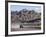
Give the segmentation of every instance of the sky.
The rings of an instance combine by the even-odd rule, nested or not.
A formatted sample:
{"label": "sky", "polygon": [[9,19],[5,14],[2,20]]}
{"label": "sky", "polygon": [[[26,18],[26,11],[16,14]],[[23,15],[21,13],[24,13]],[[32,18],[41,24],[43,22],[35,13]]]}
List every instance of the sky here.
{"label": "sky", "polygon": [[35,10],[37,12],[41,12],[41,6],[26,6],[22,5],[24,6],[20,5],[11,5],[10,9],[12,10],[10,11],[19,11],[23,9],[31,10]]}

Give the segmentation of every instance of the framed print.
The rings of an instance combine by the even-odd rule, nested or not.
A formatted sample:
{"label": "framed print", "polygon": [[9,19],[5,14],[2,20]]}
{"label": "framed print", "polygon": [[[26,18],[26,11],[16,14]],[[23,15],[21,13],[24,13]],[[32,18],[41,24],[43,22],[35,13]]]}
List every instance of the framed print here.
{"label": "framed print", "polygon": [[45,32],[45,4],[41,2],[24,2],[20,1],[22,2],[18,1],[6,1],[5,6],[5,19],[6,17],[5,22],[5,33],[6,37],[8,35],[14,36],[13,35],[15,36],[16,35],[29,35],[40,34],[44,34]]}

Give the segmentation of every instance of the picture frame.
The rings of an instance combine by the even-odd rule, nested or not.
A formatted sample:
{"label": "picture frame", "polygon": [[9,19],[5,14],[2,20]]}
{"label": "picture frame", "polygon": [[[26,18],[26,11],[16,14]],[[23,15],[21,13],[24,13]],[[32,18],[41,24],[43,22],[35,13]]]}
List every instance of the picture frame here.
{"label": "picture frame", "polygon": [[[5,36],[19,36],[19,35],[37,35],[37,34],[44,34],[45,33],[45,3],[42,2],[24,2],[24,1],[5,1]],[[17,25],[17,26],[16,25],[13,26],[13,25],[10,25],[13,24],[14,22],[12,22],[12,18],[11,18],[13,13],[13,17],[15,13],[14,12],[12,12],[12,9],[14,11],[16,10],[17,11],[18,10],[18,11],[21,11],[22,10],[23,11],[22,9],[24,8],[26,8],[26,12],[27,10],[31,10],[29,8],[31,8],[33,10],[34,9],[35,10],[35,8],[36,8],[36,11],[40,12],[41,11],[41,13],[40,13],[40,18],[42,18],[40,19],[41,22],[40,22],[41,26],[39,27],[39,29],[37,27],[36,30],[34,28],[32,28],[32,30],[30,30],[31,29],[30,27],[28,28],[28,25],[27,26],[24,25],[25,27],[27,27],[27,28],[24,29],[23,25],[21,25],[19,26]],[[17,30],[17,29],[14,29],[16,27],[17,28],[17,27],[20,28],[20,29]],[[36,20],[32,20],[37,22]],[[21,24],[25,24],[25,22]],[[20,21],[19,22],[17,21],[18,24]],[[33,22],[33,24],[36,22]],[[33,25],[33,27],[36,25]],[[34,15],[32,14],[32,16]],[[28,29],[29,29],[29,32]],[[39,6],[37,7],[37,6]],[[21,7],[19,8],[19,7]],[[24,10],[25,11],[25,9]],[[17,17],[15,16],[17,18]],[[34,17],[35,18],[35,16]],[[15,20],[13,19],[13,20]],[[43,19],[41,20],[41,19]],[[11,21],[9,22],[9,21]],[[31,26],[29,25],[29,26]],[[10,26],[12,26],[10,27]],[[33,7],[32,6],[33,6]],[[35,6],[36,6],[36,7]],[[38,9],[38,10],[37,9]],[[42,10],[41,9],[42,9]],[[30,13],[29,13],[30,14]],[[39,13],[38,13],[39,14]],[[17,14],[18,15],[18,14]],[[21,15],[22,16],[22,15]],[[37,15],[36,15],[37,16]],[[44,17],[43,16],[44,16]],[[32,18],[33,19],[33,18]],[[25,21],[25,20],[24,20]],[[26,20],[27,21],[27,20]],[[16,21],[15,21],[16,22]],[[29,21],[28,21],[29,22]],[[12,23],[11,23],[12,22]],[[26,24],[27,24],[27,23]],[[32,24],[32,23],[31,23]],[[13,29],[12,28],[13,28]],[[27,29],[27,30],[26,29]],[[34,29],[34,30],[33,29]],[[11,30],[11,31],[10,31]]]}

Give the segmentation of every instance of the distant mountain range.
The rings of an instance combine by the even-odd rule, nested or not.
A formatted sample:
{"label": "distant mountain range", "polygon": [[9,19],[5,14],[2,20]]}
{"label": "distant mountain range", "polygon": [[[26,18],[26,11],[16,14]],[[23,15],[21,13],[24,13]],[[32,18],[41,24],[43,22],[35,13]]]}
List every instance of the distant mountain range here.
{"label": "distant mountain range", "polygon": [[36,11],[32,10],[23,9],[19,11],[11,11],[11,21],[13,22],[17,22],[22,21],[20,22],[26,21],[24,22],[29,21],[36,20],[37,18],[37,20],[40,19],[41,19],[41,13],[37,13]]}
{"label": "distant mountain range", "polygon": [[24,13],[32,13],[30,12],[34,13],[36,11],[32,10],[23,9],[19,11],[11,11],[11,14],[15,15],[19,14],[17,15]]}

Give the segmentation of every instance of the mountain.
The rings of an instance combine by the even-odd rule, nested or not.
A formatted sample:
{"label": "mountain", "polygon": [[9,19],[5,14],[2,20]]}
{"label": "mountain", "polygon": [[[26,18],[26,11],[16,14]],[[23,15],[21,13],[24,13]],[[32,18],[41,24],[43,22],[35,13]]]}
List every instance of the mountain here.
{"label": "mountain", "polygon": [[41,13],[37,13],[36,11],[32,10],[23,9],[19,11],[11,11],[11,18],[12,16],[11,21],[14,22],[29,22],[30,20],[30,22],[34,21],[35,22],[34,20],[38,20],[41,19]]}

